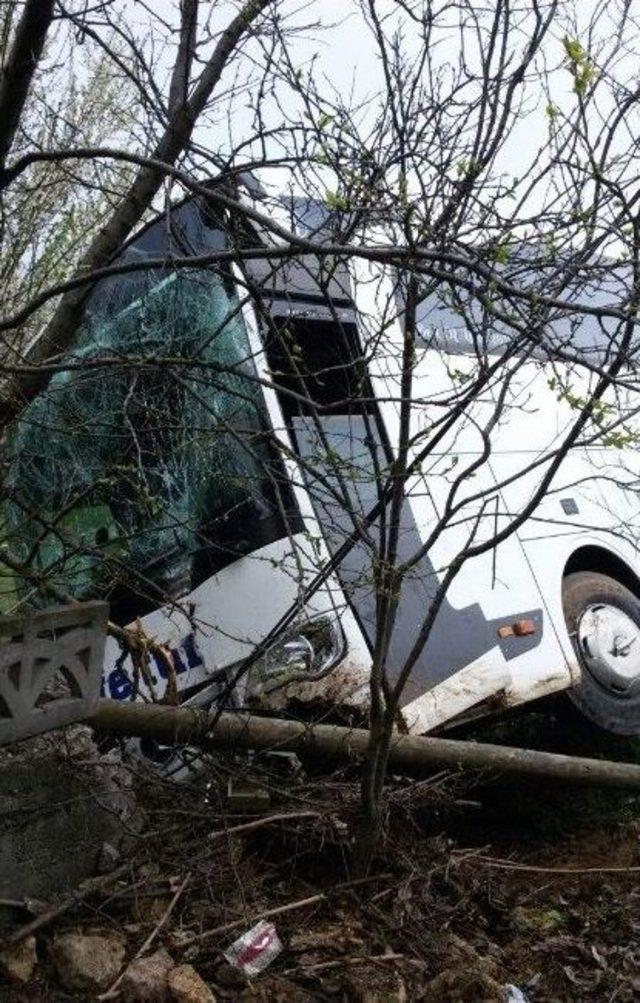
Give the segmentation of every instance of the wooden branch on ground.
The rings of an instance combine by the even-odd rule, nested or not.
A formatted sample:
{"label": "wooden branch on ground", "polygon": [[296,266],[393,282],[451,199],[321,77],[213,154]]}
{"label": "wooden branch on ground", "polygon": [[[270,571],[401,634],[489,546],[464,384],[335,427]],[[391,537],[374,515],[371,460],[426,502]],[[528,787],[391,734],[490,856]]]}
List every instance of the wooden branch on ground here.
{"label": "wooden branch on ground", "polygon": [[387,963],[405,959],[405,954],[391,952],[386,954],[356,956],[310,965],[300,965],[296,967],[287,969],[282,974],[283,977],[294,975],[301,975],[305,976],[337,968],[353,966],[353,965]]}
{"label": "wooden branch on ground", "polygon": [[200,943],[221,935],[243,926],[250,928],[257,922],[264,919],[270,919],[290,912],[324,903],[333,895],[367,884],[388,880],[392,877],[390,873],[369,875],[340,883],[324,891],[294,902],[290,902],[256,914],[250,919],[242,917],[211,929],[198,933],[185,932],[179,936],[179,944],[181,948],[195,942]]}
{"label": "wooden branch on ground", "polygon": [[29,936],[36,933],[73,907],[78,905],[95,892],[104,890],[110,885],[125,875],[131,866],[131,862],[127,861],[108,874],[87,879],[80,888],[65,895],[57,905],[48,908],[26,924],[1,938],[0,943],[10,944],[17,943]]}
{"label": "wooden branch on ground", "polygon": [[[295,721],[274,719],[236,713],[222,713],[213,727],[206,711],[155,704],[131,703],[102,700],[89,723],[99,729],[120,735],[152,738],[167,745],[193,745],[205,750],[275,750],[301,753],[323,764],[357,762],[365,757],[370,733],[365,729],[323,724],[312,725]],[[599,760],[486,744],[447,739],[396,734],[393,739],[389,757],[389,772],[418,778],[427,776],[437,767],[453,770],[479,770],[501,775],[542,778],[571,784],[594,785],[640,791],[640,765]]]}

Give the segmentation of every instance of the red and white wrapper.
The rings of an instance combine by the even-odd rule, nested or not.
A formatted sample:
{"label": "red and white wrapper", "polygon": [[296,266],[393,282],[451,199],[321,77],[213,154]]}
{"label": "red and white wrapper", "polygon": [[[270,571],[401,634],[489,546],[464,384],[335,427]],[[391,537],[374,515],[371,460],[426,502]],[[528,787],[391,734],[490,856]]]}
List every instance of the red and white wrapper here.
{"label": "red and white wrapper", "polygon": [[274,925],[264,920],[259,922],[230,946],[224,954],[225,959],[232,965],[242,971],[249,977],[255,976],[264,970],[282,952],[282,945]]}

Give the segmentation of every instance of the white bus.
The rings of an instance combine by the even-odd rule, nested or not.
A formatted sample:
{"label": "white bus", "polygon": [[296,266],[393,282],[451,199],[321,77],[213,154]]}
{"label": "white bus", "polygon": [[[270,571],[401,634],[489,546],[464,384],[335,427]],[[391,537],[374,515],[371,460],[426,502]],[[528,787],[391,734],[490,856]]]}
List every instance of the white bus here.
{"label": "white bus", "polygon": [[[133,269],[101,281],[91,295],[77,348],[67,367],[27,409],[12,438],[4,526],[7,547],[34,573],[21,580],[4,577],[3,606],[44,602],[59,594],[110,600],[113,619],[140,632],[170,653],[173,669],[155,647],[142,677],[113,638],[108,640],[102,692],[115,700],[160,699],[175,681],[182,701],[304,711],[305,706],[366,708],[376,613],[372,571],[379,518],[362,538],[352,528],[379,503],[379,486],[397,444],[403,312],[390,271],[360,262],[328,268],[310,256],[277,264],[259,257],[242,266],[174,268],[170,257],[203,256],[230,246],[222,225],[192,199],[148,226],[124,250],[121,261]],[[595,724],[622,734],[640,734],[640,557],[634,542],[639,505],[630,456],[600,445],[572,451],[534,515],[497,546],[465,563],[450,587],[404,691],[402,714],[408,731],[426,733],[470,714],[523,703],[563,688]],[[447,523],[404,581],[387,663],[391,679],[401,671],[438,583],[475,523],[476,540],[498,531],[530,496],[544,464],[516,477],[558,443],[573,415],[570,401],[559,399],[547,365],[532,356],[514,371],[504,412],[492,434],[491,456],[460,484],[464,517]],[[407,484],[399,535],[399,561],[416,554],[442,515],[453,478],[483,452],[480,429],[496,405],[496,387],[487,388]],[[446,399],[472,375],[477,360],[470,336],[442,302],[427,297],[417,309],[420,340],[413,376],[412,437],[418,443]],[[149,258],[167,260],[151,269],[143,266]],[[339,501],[347,482],[349,505]]]}

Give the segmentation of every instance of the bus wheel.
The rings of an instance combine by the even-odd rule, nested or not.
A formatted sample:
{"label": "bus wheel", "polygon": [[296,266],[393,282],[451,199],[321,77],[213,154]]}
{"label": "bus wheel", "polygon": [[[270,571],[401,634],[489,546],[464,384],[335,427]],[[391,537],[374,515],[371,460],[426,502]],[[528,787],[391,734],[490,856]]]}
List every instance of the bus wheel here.
{"label": "bus wheel", "polygon": [[568,695],[581,712],[599,727],[616,734],[629,736],[640,735],[640,601],[636,595],[616,580],[596,572],[576,572],[566,576],[563,583],[563,607],[567,627],[582,670],[581,682],[569,691]]}

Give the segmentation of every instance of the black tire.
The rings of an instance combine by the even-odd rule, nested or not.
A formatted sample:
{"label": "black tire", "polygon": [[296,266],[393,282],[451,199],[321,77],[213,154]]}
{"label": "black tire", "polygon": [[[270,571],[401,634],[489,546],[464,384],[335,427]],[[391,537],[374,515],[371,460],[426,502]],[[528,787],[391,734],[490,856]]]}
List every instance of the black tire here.
{"label": "black tire", "polygon": [[615,692],[595,677],[582,654],[576,635],[578,625],[581,617],[588,607],[602,603],[617,607],[635,622],[640,630],[640,601],[636,595],[618,581],[604,574],[589,571],[572,573],[566,576],[563,582],[563,605],[565,620],[582,672],[581,682],[568,691],[569,698],[585,717],[598,727],[616,735],[640,736],[640,685],[634,686],[627,692]]}

